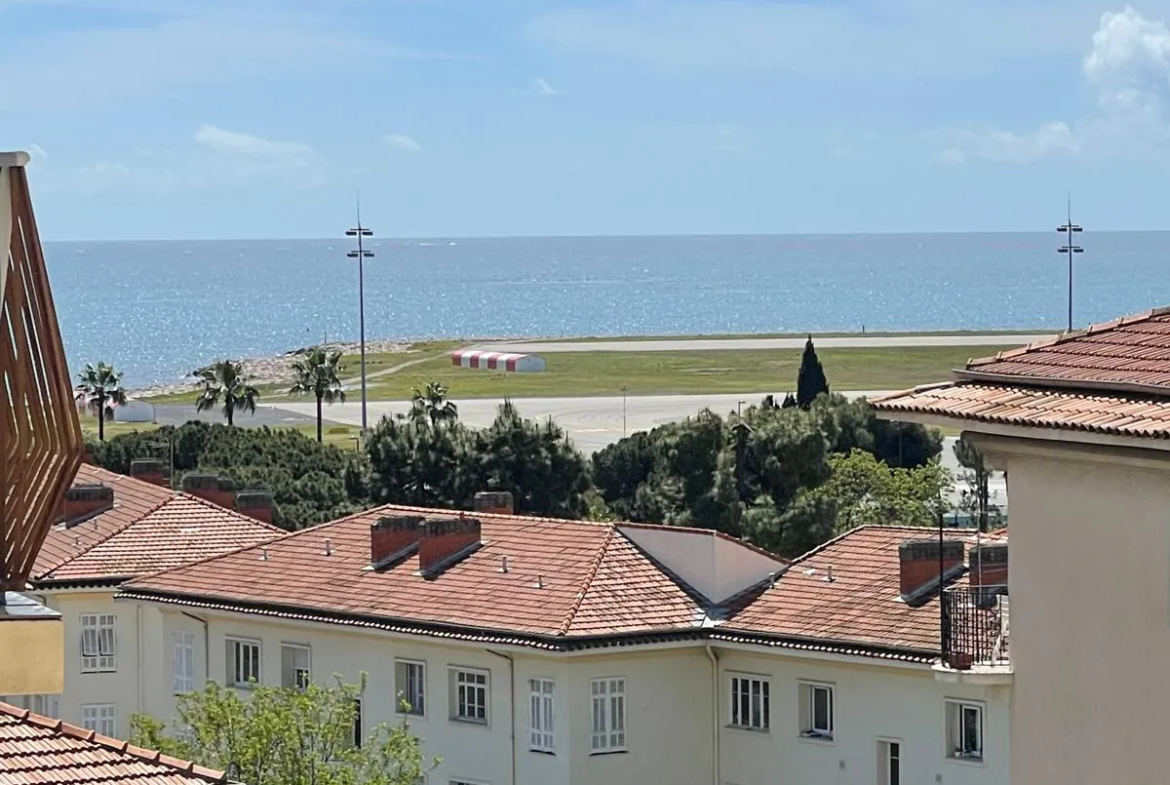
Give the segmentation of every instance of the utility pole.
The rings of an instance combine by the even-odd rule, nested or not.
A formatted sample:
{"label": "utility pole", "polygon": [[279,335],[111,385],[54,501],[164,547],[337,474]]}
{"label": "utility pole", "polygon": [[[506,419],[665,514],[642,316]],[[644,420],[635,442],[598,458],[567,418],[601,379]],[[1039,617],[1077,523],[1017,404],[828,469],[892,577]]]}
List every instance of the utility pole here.
{"label": "utility pole", "polygon": [[1073,329],[1073,255],[1083,252],[1083,248],[1074,244],[1074,234],[1083,232],[1083,227],[1073,224],[1071,217],[1071,192],[1068,196],[1067,210],[1067,223],[1057,228],[1058,232],[1066,235],[1065,245],[1058,248],[1058,253],[1067,254],[1068,260],[1068,317],[1067,330],[1070,334]]}
{"label": "utility pole", "polygon": [[375,253],[364,249],[363,238],[372,236],[372,231],[362,226],[360,215],[360,191],[357,200],[357,224],[356,228],[348,230],[345,236],[357,238],[357,249],[348,252],[347,257],[358,259],[359,277],[359,324],[360,346],[361,386],[361,430],[364,435],[368,428],[367,405],[366,349],[365,342],[364,317],[364,259],[373,257]]}

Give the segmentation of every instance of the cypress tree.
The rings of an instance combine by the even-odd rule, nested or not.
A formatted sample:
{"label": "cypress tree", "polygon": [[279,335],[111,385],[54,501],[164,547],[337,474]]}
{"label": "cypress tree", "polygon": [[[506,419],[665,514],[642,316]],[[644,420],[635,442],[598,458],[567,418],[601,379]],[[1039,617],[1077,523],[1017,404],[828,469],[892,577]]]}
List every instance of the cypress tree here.
{"label": "cypress tree", "polygon": [[821,363],[818,358],[810,335],[807,341],[803,352],[801,364],[798,374],[796,400],[798,405],[804,409],[808,409],[820,394],[829,392],[829,386]]}

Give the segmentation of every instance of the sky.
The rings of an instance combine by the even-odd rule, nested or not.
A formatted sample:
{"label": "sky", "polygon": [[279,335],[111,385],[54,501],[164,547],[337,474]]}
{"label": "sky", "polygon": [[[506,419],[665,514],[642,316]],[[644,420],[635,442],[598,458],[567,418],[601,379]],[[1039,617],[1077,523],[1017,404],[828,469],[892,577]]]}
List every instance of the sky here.
{"label": "sky", "polygon": [[48,239],[192,239],[332,237],[350,227],[359,188],[364,221],[382,236],[421,237],[544,235],[802,233],[1048,230],[1064,220],[1066,194],[1072,192],[1075,219],[1090,229],[1170,229],[1164,194],[1170,162],[1170,0],[1131,6],[1098,0],[461,0],[0,0],[0,149],[27,149],[41,234]]}

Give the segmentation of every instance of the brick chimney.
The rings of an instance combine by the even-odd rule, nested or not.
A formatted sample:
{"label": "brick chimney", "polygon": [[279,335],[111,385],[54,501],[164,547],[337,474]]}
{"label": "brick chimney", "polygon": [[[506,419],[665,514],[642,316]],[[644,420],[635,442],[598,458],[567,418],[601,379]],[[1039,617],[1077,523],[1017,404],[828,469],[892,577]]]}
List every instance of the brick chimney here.
{"label": "brick chimney", "polygon": [[475,494],[473,502],[473,510],[478,513],[489,513],[511,515],[515,513],[513,493],[505,491],[483,491]]}
{"label": "brick chimney", "polygon": [[969,559],[969,581],[972,586],[1008,586],[1008,544],[1004,542],[982,543],[971,549]]}
{"label": "brick chimney", "polygon": [[77,484],[67,489],[64,500],[63,515],[67,528],[80,522],[112,508],[114,501],[114,489],[107,485],[99,483],[95,484]]}
{"label": "brick chimney", "polygon": [[371,526],[371,566],[380,566],[395,556],[418,544],[423,536],[425,529],[425,517],[420,515],[394,515],[382,517]]}
{"label": "brick chimney", "polygon": [[182,478],[182,490],[185,492],[227,509],[235,509],[235,489],[233,481],[229,478],[211,474],[189,473]]}
{"label": "brick chimney", "polygon": [[137,479],[164,487],[170,487],[165,471],[165,465],[161,460],[150,458],[131,460],[130,469],[130,476]]}
{"label": "brick chimney", "polygon": [[419,543],[419,554],[420,570],[425,576],[448,564],[457,557],[467,553],[481,542],[481,525],[478,519],[461,515],[457,518],[426,519],[423,537]]}
{"label": "brick chimney", "polygon": [[271,493],[264,491],[241,491],[235,495],[235,508],[237,512],[271,525],[273,519],[274,501]]}
{"label": "brick chimney", "polygon": [[[900,594],[904,600],[909,601],[920,598],[929,591],[937,588],[940,568],[939,556],[940,544],[936,539],[903,542],[899,548],[900,574]],[[960,540],[944,540],[942,544],[942,559],[943,581],[948,580],[961,572],[964,566],[965,544]]]}

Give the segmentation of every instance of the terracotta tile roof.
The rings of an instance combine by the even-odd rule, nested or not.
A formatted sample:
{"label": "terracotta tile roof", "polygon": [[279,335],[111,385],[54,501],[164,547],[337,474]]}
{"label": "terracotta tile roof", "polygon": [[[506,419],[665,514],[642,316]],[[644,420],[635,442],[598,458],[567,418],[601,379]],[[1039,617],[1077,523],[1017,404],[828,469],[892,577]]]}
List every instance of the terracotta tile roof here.
{"label": "terracotta tile roof", "polygon": [[[215,607],[280,608],[280,613],[358,619],[365,625],[410,630],[429,625],[555,639],[695,628],[705,615],[692,594],[623,536],[614,524],[480,513],[482,547],[430,578],[420,575],[417,551],[384,569],[370,570],[370,525],[389,513],[457,517],[458,512],[389,505],[294,533],[273,542],[134,581],[123,587],[122,597],[178,596]],[[509,569],[501,569],[506,555]]]}
{"label": "terracotta tile roof", "polygon": [[[940,644],[938,592],[934,592],[924,603],[909,605],[900,598],[899,544],[912,539],[935,539],[937,529],[891,526],[870,526],[852,530],[795,561],[788,570],[758,596],[751,597],[720,626],[712,637],[731,640],[754,634],[782,637],[788,647],[833,651],[878,647],[903,653],[897,658],[927,661],[937,656]],[[975,544],[976,535],[969,531],[949,530],[945,536]],[[983,534],[984,542],[1006,539],[1003,533]],[[966,584],[965,576],[948,585]],[[826,580],[831,565],[833,581]],[[918,655],[906,658],[905,651]]]}
{"label": "terracotta tile roof", "polygon": [[1047,386],[1056,384],[1085,391],[1126,389],[1132,391],[1162,394],[1170,393],[1170,308],[1163,308],[1091,326],[1086,330],[1050,339],[985,358],[971,361],[956,375],[961,379],[984,382],[1032,384]]}
{"label": "terracotta tile roof", "polygon": [[114,507],[67,528],[64,524],[54,525],[36,562],[33,577],[34,584],[65,581],[108,580],[153,573],[226,553],[239,548],[271,540],[285,532],[277,528],[195,497],[84,464],[74,483],[103,483],[114,488]]}
{"label": "terracotta tile roof", "polygon": [[1091,394],[1064,390],[971,383],[959,383],[925,387],[870,400],[875,409],[886,412],[932,415],[996,424],[1055,428],[1114,435],[1154,438],[1170,438],[1170,398],[1159,399],[1148,396],[1099,393]]}
{"label": "terracotta tile roof", "polygon": [[227,782],[226,774],[136,747],[59,721],[38,716],[4,703],[0,703],[0,782],[4,785],[66,785],[70,783],[101,783],[108,785],[191,785]]}

